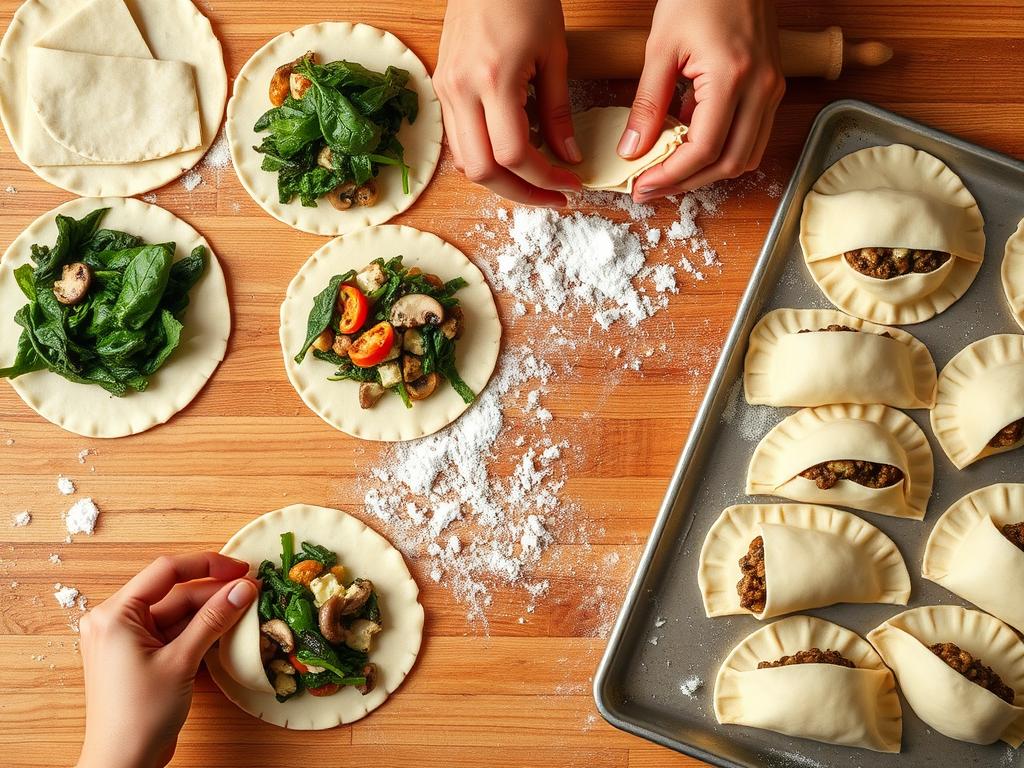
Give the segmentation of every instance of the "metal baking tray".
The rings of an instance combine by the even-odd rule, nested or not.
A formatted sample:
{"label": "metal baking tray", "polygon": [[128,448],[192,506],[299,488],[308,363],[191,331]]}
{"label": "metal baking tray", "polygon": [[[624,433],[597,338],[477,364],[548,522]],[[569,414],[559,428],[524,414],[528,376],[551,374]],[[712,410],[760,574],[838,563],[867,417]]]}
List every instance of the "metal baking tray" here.
{"label": "metal baking tray", "polygon": [[[1006,241],[1024,215],[1024,163],[964,141],[863,102],[846,100],[832,103],[819,113],[774,219],[670,485],[594,681],[595,700],[602,715],[614,726],[718,766],[828,767],[947,766],[1024,766],[1024,749],[1020,755],[1002,742],[989,746],[968,745],[931,731],[902,699],[904,722],[902,754],[892,755],[829,745],[736,725],[718,725],[712,705],[715,676],[729,650],[763,624],[748,616],[705,618],[696,577],[698,555],[708,529],[727,505],[756,501],[743,493],[746,468],[755,445],[767,430],[797,409],[746,405],[740,381],[749,332],[764,312],[781,307],[831,307],[807,273],[797,240],[802,199],[823,170],[844,155],[867,146],[906,143],[939,157],[960,175],[977,200],[986,220],[986,258],[974,285],[958,303],[934,319],[906,328],[927,344],[940,370],[965,345],[994,333],[1019,332],[1005,300],[999,273]],[[921,558],[931,526],[948,506],[967,492],[995,482],[1024,481],[1024,457],[1020,451],[994,456],[960,473],[952,466],[933,437],[926,409],[909,412],[929,437],[935,456],[936,475],[933,496],[924,522],[861,513],[897,543],[909,567],[913,589],[910,607],[936,603],[968,605],[953,594],[920,576]],[[880,605],[845,605],[809,612],[864,634],[903,608]]]}

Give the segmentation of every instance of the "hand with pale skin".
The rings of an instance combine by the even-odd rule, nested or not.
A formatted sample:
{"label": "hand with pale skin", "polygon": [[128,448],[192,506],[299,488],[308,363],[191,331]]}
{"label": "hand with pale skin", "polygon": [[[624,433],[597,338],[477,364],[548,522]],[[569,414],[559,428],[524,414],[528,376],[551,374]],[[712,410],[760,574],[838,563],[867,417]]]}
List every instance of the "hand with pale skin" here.
{"label": "hand with pale skin", "polygon": [[580,191],[580,180],[568,170],[553,165],[529,140],[529,122],[525,109],[529,82],[535,86],[542,135],[547,146],[564,162],[574,164],[582,160],[573,133],[567,81],[567,53],[561,4],[556,0],[448,0],[433,84],[441,103],[447,138],[457,168],[472,180],[509,199],[530,205],[556,207],[566,206],[566,194]]}
{"label": "hand with pale skin", "polygon": [[247,578],[248,564],[211,551],[159,558],[82,618],[80,626],[86,697],[86,735],[77,768],[160,768],[170,761],[191,704],[194,682],[201,660],[212,644],[240,619],[259,592],[255,583]]}
{"label": "hand with pale skin", "polygon": [[775,114],[785,90],[773,0],[658,0],[645,53],[645,65],[627,125],[617,150],[625,158],[636,158],[649,151],[663,127],[679,77],[691,79],[693,86],[685,95],[679,119],[690,127],[685,142],[664,162],[642,174],[635,182],[633,197],[638,203],[694,189],[719,180],[736,177],[759,166],[768,143]]}

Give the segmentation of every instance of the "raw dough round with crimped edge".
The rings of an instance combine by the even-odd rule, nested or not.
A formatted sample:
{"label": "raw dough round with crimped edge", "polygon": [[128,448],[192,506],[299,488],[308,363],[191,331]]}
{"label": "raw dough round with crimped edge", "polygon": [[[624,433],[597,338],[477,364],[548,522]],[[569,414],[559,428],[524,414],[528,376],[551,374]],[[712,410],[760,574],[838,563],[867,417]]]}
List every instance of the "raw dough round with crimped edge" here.
{"label": "raw dough round with crimped edge", "polygon": [[57,40],[49,40],[49,33],[73,14],[88,9],[91,0],[26,0],[15,14],[0,44],[0,79],[5,85],[0,91],[0,116],[16,154],[44,180],[76,194],[93,197],[138,195],[164,185],[198,163],[216,138],[222,119],[227,92],[227,79],[221,46],[209,22],[189,0],[135,0],[131,5],[132,15],[153,57],[160,60],[186,62],[194,75],[201,122],[201,143],[198,148],[142,162],[118,164],[40,165],[29,162],[26,153],[32,131],[43,132],[58,153],[64,154],[41,125],[28,121],[34,114],[27,98],[28,50],[45,35],[50,46],[72,38],[81,52],[105,55],[136,55],[131,50],[111,50],[101,39],[103,19],[86,19]]}
{"label": "raw dough round with crimped edge", "polygon": [[443,380],[434,394],[406,409],[398,396],[388,391],[372,409],[361,409],[358,402],[358,382],[328,380],[335,367],[308,354],[301,364],[293,360],[305,339],[308,316],[314,297],[327,286],[332,276],[366,267],[375,258],[389,259],[402,254],[406,267],[416,266],[447,281],[460,276],[469,284],[455,294],[465,315],[463,336],[456,343],[456,367],[464,381],[479,396],[495,368],[500,348],[501,326],[494,299],[481,271],[458,250],[435,235],[404,226],[388,225],[363,229],[326,243],[304,264],[290,284],[281,307],[280,341],[288,377],[306,405],[331,426],[361,439],[390,442],[409,440],[432,434],[456,420],[470,406]]}
{"label": "raw dough round with crimped edge", "polygon": [[[811,276],[831,302],[846,313],[880,324],[901,325],[922,322],[949,308],[969,289],[979,270],[985,254],[984,220],[975,200],[960,178],[939,159],[907,145],[869,147],[845,156],[825,171],[805,198],[800,227],[800,242]],[[859,273],[842,257],[845,252],[870,247],[932,250],[953,254],[945,264],[930,273],[910,273],[884,280]]]}
{"label": "raw dough round with crimped edge", "polygon": [[418,588],[400,552],[384,537],[347,513],[324,507],[297,504],[262,515],[239,530],[220,551],[224,554],[250,563],[253,575],[264,558],[280,565],[281,533],[293,532],[297,549],[303,540],[323,546],[337,554],[338,560],[352,576],[369,579],[380,597],[384,628],[374,638],[369,657],[379,670],[376,688],[365,696],[349,686],[330,697],[315,697],[306,693],[284,702],[277,701],[264,671],[259,652],[259,620],[256,603],[204,658],[215,682],[232,702],[248,713],[270,723],[294,730],[320,730],[357,721],[381,705],[401,684],[416,662],[422,639],[424,612],[418,600]]}
{"label": "raw dough round with crimped edge", "polygon": [[[233,94],[228,104],[226,130],[235,170],[244,188],[265,211],[283,223],[312,234],[335,236],[383,223],[412,206],[432,178],[439,159],[443,132],[441,110],[428,73],[422,61],[396,37],[388,32],[368,25],[343,22],[326,22],[304,26],[275,37],[256,52],[243,67],[235,81]],[[403,193],[400,169],[392,166],[383,167],[377,177],[379,200],[372,206],[338,211],[321,197],[316,207],[303,207],[297,198],[286,204],[279,203],[276,173],[261,170],[263,156],[254,150],[267,134],[254,132],[253,127],[259,117],[272,108],[268,95],[271,78],[277,68],[300,57],[308,51],[314,52],[321,63],[343,60],[359,63],[372,70],[382,72],[390,65],[410,71],[409,86],[419,95],[419,112],[415,123],[411,125],[404,121],[398,134],[409,169],[410,194]]]}
{"label": "raw dough round with crimped edge", "polygon": [[1012,314],[1019,325],[1024,329],[1024,220],[1022,220],[1016,231],[1007,241],[1002,269],[1002,280],[1005,292]]}
{"label": "raw dough round with crimped edge", "polygon": [[184,314],[181,342],[166,363],[149,379],[148,389],[116,398],[97,385],[75,383],[47,370],[29,373],[9,381],[17,393],[36,412],[61,428],[87,437],[114,438],[138,433],[165,422],[188,405],[207,382],[224,356],[231,327],[231,316],[224,276],[217,259],[206,240],[190,226],[162,208],[133,199],[117,198],[75,199],[37,218],[11,245],[0,262],[0,366],[13,362],[21,329],[12,319],[16,310],[27,302],[12,274],[15,268],[30,261],[31,244],[54,244],[57,234],[55,219],[57,213],[78,219],[98,208],[110,208],[99,226],[141,236],[148,243],[176,242],[175,261],[186,256],[197,246],[206,245],[208,260],[204,274],[190,292],[190,302]]}

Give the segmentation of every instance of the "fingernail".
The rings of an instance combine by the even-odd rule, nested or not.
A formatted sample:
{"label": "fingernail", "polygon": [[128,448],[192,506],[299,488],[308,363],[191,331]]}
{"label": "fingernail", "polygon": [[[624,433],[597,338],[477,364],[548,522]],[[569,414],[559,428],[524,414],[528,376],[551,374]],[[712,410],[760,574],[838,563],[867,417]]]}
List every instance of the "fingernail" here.
{"label": "fingernail", "polygon": [[582,154],[574,137],[570,136],[564,140],[564,145],[566,156],[574,163],[579,163],[582,159]]}
{"label": "fingernail", "polygon": [[229,603],[235,607],[240,608],[248,606],[256,594],[252,583],[247,580],[241,580],[233,586],[229,592],[227,598]]}
{"label": "fingernail", "polygon": [[636,191],[638,194],[645,195],[655,191],[657,187],[638,187]]}
{"label": "fingernail", "polygon": [[634,129],[628,128],[623,134],[618,145],[617,152],[620,156],[627,157],[633,155],[636,151],[639,145],[640,137],[640,133]]}

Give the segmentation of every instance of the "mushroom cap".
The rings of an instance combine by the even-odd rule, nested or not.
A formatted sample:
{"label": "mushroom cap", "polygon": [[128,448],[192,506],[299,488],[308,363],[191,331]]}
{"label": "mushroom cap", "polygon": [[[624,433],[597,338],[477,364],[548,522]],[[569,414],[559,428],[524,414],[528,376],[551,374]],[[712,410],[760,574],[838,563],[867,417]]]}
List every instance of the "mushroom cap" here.
{"label": "mushroom cap", "polygon": [[444,321],[445,315],[443,306],[434,298],[425,294],[414,293],[403,296],[396,301],[392,307],[390,315],[390,321],[392,325],[401,328],[416,327],[429,324],[438,325]]}

